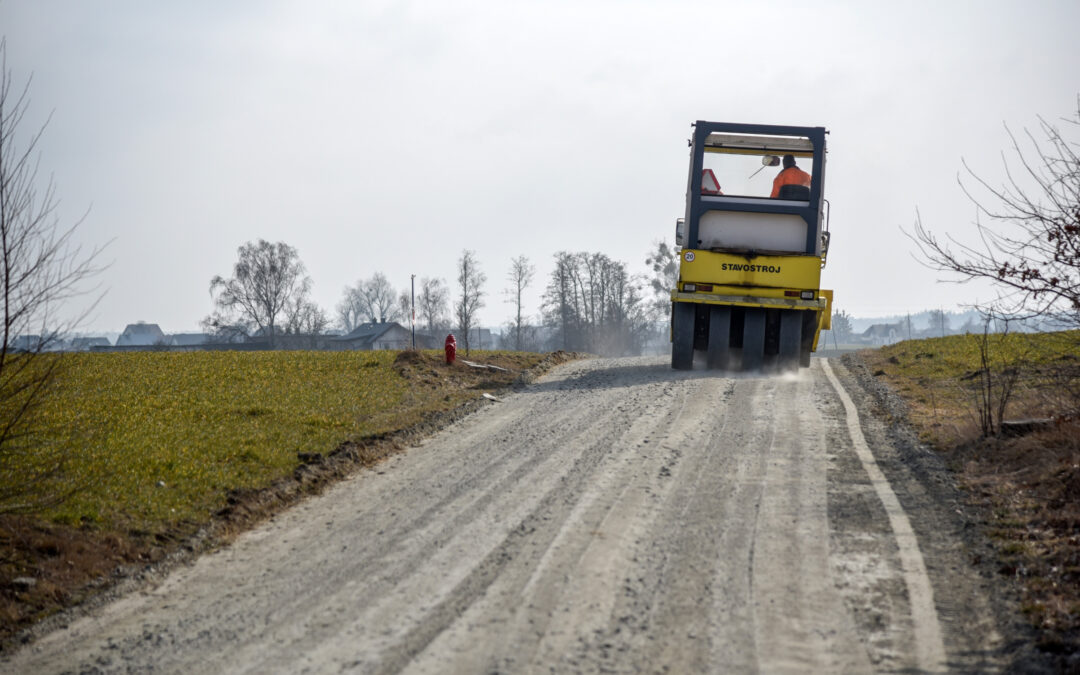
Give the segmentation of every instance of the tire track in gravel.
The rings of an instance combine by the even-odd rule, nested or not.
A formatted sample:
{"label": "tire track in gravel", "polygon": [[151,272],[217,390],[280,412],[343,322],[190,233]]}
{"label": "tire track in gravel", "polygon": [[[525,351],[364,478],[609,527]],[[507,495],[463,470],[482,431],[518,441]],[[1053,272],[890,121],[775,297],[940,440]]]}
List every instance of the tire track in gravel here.
{"label": "tire track in gravel", "polygon": [[[529,662],[556,662],[575,649],[579,633],[600,632],[606,625],[621,580],[611,563],[624,559],[626,551],[643,529],[645,501],[663,492],[670,483],[670,468],[679,448],[660,445],[660,439],[670,439],[673,429],[707,403],[702,397],[688,399],[685,391],[655,420],[640,415],[622,441],[623,451],[608,457],[604,471],[588,477],[575,490],[578,495],[567,509],[548,511],[543,519],[555,527],[554,536],[541,537],[543,544],[502,579],[495,599],[477,607],[473,614],[507,616],[508,629],[498,631],[516,639],[489,659],[480,651],[461,670],[485,669],[510,670]],[[575,576],[567,575],[567,569],[587,569],[589,573]],[[574,632],[561,630],[560,624],[573,623]],[[450,633],[445,641],[462,640],[464,636]],[[470,616],[465,615],[461,624],[468,624]],[[500,638],[486,640],[498,644]],[[432,662],[433,673],[439,665]]]}
{"label": "tire track in gravel", "polygon": [[[469,429],[455,436],[450,454],[458,456],[472,445],[481,455],[494,453],[500,458],[478,474],[487,481],[459,483],[453,475],[445,481],[455,486],[451,498],[443,498],[457,508],[433,512],[434,522],[409,532],[409,551],[382,557],[380,579],[368,584],[369,595],[379,599],[340,629],[338,639],[332,640],[313,658],[349,659],[352,667],[379,672],[394,670],[399,662],[420,650],[461,608],[466,607],[503,569],[506,562],[520,555],[521,545],[535,546],[533,539],[546,531],[534,512],[571,503],[581,486],[588,480],[611,447],[619,447],[619,439],[631,422],[651,419],[648,408],[666,404],[676,390],[662,384],[655,394],[634,400],[624,413],[611,416],[607,399],[622,388],[609,386],[613,381],[609,371],[577,383],[572,367],[565,383],[551,390],[538,386],[539,401],[520,401],[528,406],[530,426],[540,422],[542,428],[511,444],[497,442],[492,449],[491,435],[500,440],[503,428],[521,429],[519,413],[499,413],[493,434],[493,419],[483,420],[482,442]],[[496,513],[503,523],[488,523],[495,528],[510,522],[519,523],[502,542],[492,545],[486,559],[476,557],[475,537],[470,534]],[[416,579],[410,594],[423,617],[401,611],[402,599],[394,588],[407,579]],[[518,466],[513,475],[519,482],[497,480],[490,467]],[[351,646],[360,639],[372,646],[355,655]],[[373,636],[367,626],[382,626],[381,634]],[[541,477],[529,487],[520,481]],[[549,528],[557,526],[558,518],[548,518]],[[459,561],[475,559],[468,567]],[[446,569],[462,577],[446,576]],[[605,394],[597,401],[595,390]],[[520,499],[528,489],[530,498]],[[455,588],[447,590],[452,578]]]}
{"label": "tire track in gravel", "polygon": [[[618,379],[606,371],[595,377],[577,381],[571,377],[572,386],[557,388],[561,393],[572,392],[571,398],[582,398],[581,405],[571,400],[568,406],[587,416],[590,422],[582,437],[567,438],[565,434],[553,437],[554,444],[571,450],[574,457],[571,465],[504,542],[489,554],[440,606],[434,609],[422,622],[399,640],[390,654],[381,654],[376,672],[396,672],[461,616],[461,625],[468,625],[467,609],[499,579],[491,597],[516,598],[531,588],[542,617],[544,599],[553,597],[559,580],[537,574],[546,567],[559,568],[565,556],[579,557],[581,546],[558,541],[568,530],[567,523],[586,519],[594,529],[598,519],[595,499],[607,493],[595,487],[611,485],[612,465],[627,465],[626,449],[632,448],[658,426],[654,419],[660,416],[659,428],[670,426],[678,414],[657,415],[650,412],[656,409],[680,410],[683,397],[679,389],[664,383],[658,383],[625,399]],[[486,614],[517,610],[519,601],[500,607],[486,602],[480,611]],[[514,652],[530,651],[526,632],[514,641]],[[444,672],[445,665],[440,658],[432,666],[432,672]],[[562,548],[555,563],[550,553],[557,548]],[[541,598],[535,597],[536,588],[542,588]],[[457,664],[462,671],[472,670],[463,664]],[[481,660],[491,660],[485,653]],[[512,659],[505,655],[504,664]],[[546,559],[546,565],[537,565]]]}

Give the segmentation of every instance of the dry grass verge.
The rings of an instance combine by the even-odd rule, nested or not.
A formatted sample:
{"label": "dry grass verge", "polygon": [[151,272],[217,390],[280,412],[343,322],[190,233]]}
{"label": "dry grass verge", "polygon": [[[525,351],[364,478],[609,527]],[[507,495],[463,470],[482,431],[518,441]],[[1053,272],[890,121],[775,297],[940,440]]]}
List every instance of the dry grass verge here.
{"label": "dry grass verge", "polygon": [[[976,344],[982,336],[964,336],[904,342],[859,354],[874,375],[885,380],[907,402],[907,418],[925,441],[937,449],[957,474],[972,503],[986,514],[985,530],[997,547],[999,573],[1018,584],[1022,609],[1040,633],[1039,649],[1060,655],[1072,664],[1080,650],[1080,422],[1075,415],[1075,392],[1080,381],[1075,354],[1076,334],[1012,335],[1013,342],[995,345],[998,367],[991,370],[991,383],[1004,376],[1015,378],[1015,387],[1005,407],[1005,419],[1035,419],[1040,421],[1016,436],[983,436],[977,409],[978,388],[985,372]],[[1012,355],[1001,358],[1008,348]]]}
{"label": "dry grass verge", "polygon": [[[374,464],[488,403],[481,395],[513,388],[578,355],[477,352],[471,360],[501,369],[474,368],[460,362],[448,367],[439,351],[370,354],[281,352],[229,354],[227,404],[211,405],[219,397],[221,356],[209,353],[131,355],[95,354],[80,356],[66,372],[61,389],[70,395],[53,398],[51,414],[72,416],[84,425],[79,438],[98,440],[92,452],[75,451],[105,464],[85,464],[80,471],[99,476],[73,499],[38,515],[0,515],[0,645],[32,639],[32,627],[67,621],[58,610],[103,601],[110,593],[164,573],[171,565],[225,542],[254,524],[360,468]],[[145,503],[169,492],[181,495],[165,507]],[[214,420],[215,436],[207,438],[207,419]],[[170,394],[149,396],[138,387]],[[114,479],[108,467],[124,467]],[[173,399],[202,405],[172,405]],[[250,442],[253,434],[261,434],[259,443]]]}

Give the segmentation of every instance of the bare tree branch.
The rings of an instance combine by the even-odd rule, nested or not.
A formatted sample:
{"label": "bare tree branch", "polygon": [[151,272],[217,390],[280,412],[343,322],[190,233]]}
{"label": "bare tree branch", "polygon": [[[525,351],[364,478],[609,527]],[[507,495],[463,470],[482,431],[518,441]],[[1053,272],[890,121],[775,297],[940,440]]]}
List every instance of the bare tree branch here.
{"label": "bare tree branch", "polygon": [[63,362],[59,354],[47,353],[64,334],[74,329],[85,314],[64,321],[57,314],[66,301],[86,293],[84,283],[100,271],[95,261],[101,249],[85,253],[74,242],[74,234],[82,219],[67,229],[61,229],[56,212],[58,203],[51,178],[39,193],[38,161],[33,158],[48,121],[19,145],[18,128],[24,120],[29,102],[30,80],[16,95],[6,59],[6,41],[0,38],[0,315],[4,332],[0,344],[0,473],[16,472],[21,480],[11,482],[13,489],[0,491],[0,513],[33,509],[64,499],[71,488],[57,488],[68,456],[57,436],[66,432],[49,427],[37,412],[54,387]]}
{"label": "bare tree branch", "polygon": [[[981,246],[964,245],[950,236],[944,242],[924,227],[918,215],[911,237],[918,246],[922,259],[930,268],[957,276],[960,283],[976,279],[990,280],[1000,293],[987,310],[1011,319],[1040,318],[1063,326],[1080,327],[1080,144],[1066,136],[1059,127],[1039,117],[1040,138],[1026,130],[1024,145],[1007,128],[1019,173],[1005,160],[1006,177],[1002,186],[994,186],[963,164],[972,186],[959,177],[960,186],[977,208],[976,229]],[[1074,133],[1080,128],[1080,100],[1078,96],[1076,115],[1064,121]]]}

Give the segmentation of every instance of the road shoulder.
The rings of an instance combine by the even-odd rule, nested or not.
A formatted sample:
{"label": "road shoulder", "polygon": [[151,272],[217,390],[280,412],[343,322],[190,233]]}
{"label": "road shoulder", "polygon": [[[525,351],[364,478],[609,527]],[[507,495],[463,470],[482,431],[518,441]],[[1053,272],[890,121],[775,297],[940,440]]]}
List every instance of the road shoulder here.
{"label": "road shoulder", "polygon": [[[1055,671],[1046,656],[1034,648],[1036,634],[1020,614],[1018,592],[997,574],[995,550],[985,533],[986,514],[968,499],[939,455],[919,441],[916,432],[906,423],[906,407],[898,394],[872,376],[856,353],[830,361],[837,376],[859,409],[863,433],[874,450],[879,466],[895,490],[917,536],[933,586],[935,602],[953,669],[1038,673]],[[956,663],[956,655],[962,655],[964,663]]]}

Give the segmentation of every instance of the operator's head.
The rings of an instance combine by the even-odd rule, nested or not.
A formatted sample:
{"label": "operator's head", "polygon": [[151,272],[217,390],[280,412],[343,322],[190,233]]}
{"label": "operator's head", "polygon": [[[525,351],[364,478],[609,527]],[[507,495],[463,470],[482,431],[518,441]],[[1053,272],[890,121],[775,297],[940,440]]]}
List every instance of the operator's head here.
{"label": "operator's head", "polygon": [[785,169],[793,167],[796,165],[795,159],[792,154],[787,154],[783,156],[782,164]]}

